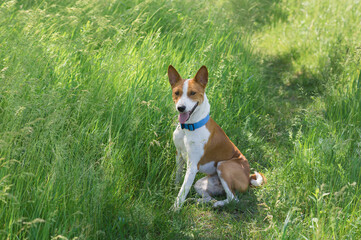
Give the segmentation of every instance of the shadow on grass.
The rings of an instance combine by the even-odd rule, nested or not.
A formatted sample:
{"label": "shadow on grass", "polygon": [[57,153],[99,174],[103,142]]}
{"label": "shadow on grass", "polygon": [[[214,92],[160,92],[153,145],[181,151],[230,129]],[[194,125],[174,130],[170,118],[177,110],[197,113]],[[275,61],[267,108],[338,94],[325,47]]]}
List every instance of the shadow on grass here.
{"label": "shadow on grass", "polygon": [[279,22],[286,22],[288,15],[288,13],[282,9],[282,5],[280,0],[232,0],[227,3],[228,8],[231,18],[242,26],[249,30],[258,30],[266,25],[270,25],[275,24]]}
{"label": "shadow on grass", "polygon": [[[232,202],[222,207],[214,208],[211,203],[199,204],[194,203],[187,206],[186,210],[190,212],[191,217],[194,222],[193,226],[193,230],[197,235],[197,239],[233,239],[234,237],[241,238],[249,238],[249,223],[255,223],[260,224],[265,217],[265,215],[259,211],[260,207],[260,203],[257,198],[253,189],[251,189],[244,193],[236,194],[240,202]],[[218,196],[216,200],[224,200],[227,196]]]}
{"label": "shadow on grass", "polygon": [[290,51],[276,55],[263,56],[262,67],[261,66],[266,91],[265,94],[265,99],[268,99],[264,106],[264,109],[266,113],[267,119],[263,119],[268,123],[261,129],[261,134],[265,136],[267,141],[276,148],[293,149],[293,144],[290,140],[290,135],[295,136],[300,128],[305,124],[303,119],[304,110],[313,102],[315,97],[324,95],[326,89],[325,85],[326,81],[321,75],[310,70],[306,67],[295,64],[301,56],[300,50],[292,49]]}
{"label": "shadow on grass", "polygon": [[239,202],[234,202],[234,201],[226,205],[222,208],[216,208],[213,210],[217,213],[228,212],[226,213],[233,214],[235,218],[240,218],[240,215],[247,218],[247,216],[251,216],[258,213],[258,207],[259,202],[253,190],[253,189],[250,188],[247,192],[237,194],[238,200],[239,198]]}

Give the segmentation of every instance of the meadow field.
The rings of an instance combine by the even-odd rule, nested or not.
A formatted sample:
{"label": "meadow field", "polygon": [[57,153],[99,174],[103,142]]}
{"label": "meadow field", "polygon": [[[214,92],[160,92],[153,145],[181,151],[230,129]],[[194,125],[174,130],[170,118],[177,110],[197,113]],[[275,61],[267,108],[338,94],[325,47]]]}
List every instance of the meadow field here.
{"label": "meadow field", "polygon": [[[207,0],[192,1],[188,0],[77,0],[1,0],[0,5],[0,239],[361,239],[361,0]],[[192,77],[203,64],[210,70],[207,95],[211,105],[211,116],[223,129],[249,161],[252,169],[264,173],[268,180],[267,185],[238,195],[240,202],[215,209],[210,205],[188,201],[178,213],[170,210],[181,186],[175,185],[175,148],[171,137],[178,120],[167,76],[167,68],[171,63],[185,79]],[[198,197],[193,188],[188,197]]]}

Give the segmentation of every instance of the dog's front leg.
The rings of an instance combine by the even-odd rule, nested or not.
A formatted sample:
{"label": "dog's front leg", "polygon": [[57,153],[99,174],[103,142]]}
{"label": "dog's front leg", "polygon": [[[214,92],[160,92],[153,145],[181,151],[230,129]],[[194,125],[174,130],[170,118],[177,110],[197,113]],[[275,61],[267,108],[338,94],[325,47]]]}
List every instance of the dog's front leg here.
{"label": "dog's front leg", "polygon": [[180,151],[178,150],[177,149],[176,160],[176,171],[175,184],[179,184],[180,180],[181,180],[182,174],[184,167],[185,162],[182,156]]}
{"label": "dog's front leg", "polygon": [[183,204],[187,195],[188,195],[190,189],[194,181],[196,174],[198,171],[197,166],[191,165],[189,166],[188,164],[188,166],[184,180],[184,181],[181,188],[174,205],[174,210],[178,210]]}

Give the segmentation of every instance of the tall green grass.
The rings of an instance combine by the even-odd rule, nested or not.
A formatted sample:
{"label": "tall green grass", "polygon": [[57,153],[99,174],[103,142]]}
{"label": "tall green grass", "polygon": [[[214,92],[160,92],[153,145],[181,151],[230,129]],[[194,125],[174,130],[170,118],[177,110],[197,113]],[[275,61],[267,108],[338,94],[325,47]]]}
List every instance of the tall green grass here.
{"label": "tall green grass", "polygon": [[[226,238],[267,239],[326,239],[357,239],[361,235],[360,188],[360,53],[359,48],[361,5],[355,1],[338,2],[331,0],[320,3],[316,1],[251,1],[245,0],[223,1],[89,1],[4,1],[0,8],[0,238],[11,239],[144,239],[148,238],[181,239],[222,239]],[[180,212],[169,211],[179,188],[174,185],[175,151],[172,141],[172,132],[177,122],[166,71],[169,64],[173,64],[184,78],[192,77],[201,65],[206,65],[211,73],[207,93],[211,103],[211,115],[246,156],[254,169],[265,173],[268,179],[267,186],[240,195],[241,202],[216,210],[207,205],[186,204]],[[192,190],[190,197],[197,195]]]}

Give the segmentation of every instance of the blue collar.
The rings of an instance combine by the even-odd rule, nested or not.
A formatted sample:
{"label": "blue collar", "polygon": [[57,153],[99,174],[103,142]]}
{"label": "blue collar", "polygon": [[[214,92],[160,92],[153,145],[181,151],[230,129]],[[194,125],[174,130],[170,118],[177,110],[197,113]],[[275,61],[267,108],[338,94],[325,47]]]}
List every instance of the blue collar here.
{"label": "blue collar", "polygon": [[210,117],[208,113],[208,115],[206,117],[198,122],[191,124],[180,124],[182,129],[188,129],[189,131],[193,131],[205,125],[208,121]]}

